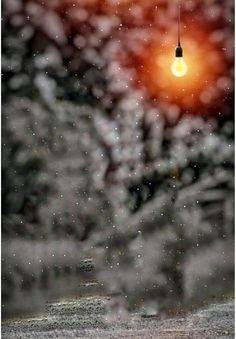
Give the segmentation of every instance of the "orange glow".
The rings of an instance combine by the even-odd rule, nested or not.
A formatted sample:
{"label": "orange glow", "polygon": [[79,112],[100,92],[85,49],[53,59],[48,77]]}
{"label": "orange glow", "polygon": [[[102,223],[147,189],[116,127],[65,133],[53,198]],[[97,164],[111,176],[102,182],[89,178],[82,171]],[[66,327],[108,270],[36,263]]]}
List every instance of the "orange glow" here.
{"label": "orange glow", "polygon": [[195,31],[191,37],[191,33],[184,37],[182,44],[184,52],[184,56],[188,69],[187,74],[183,77],[176,77],[171,73],[171,68],[175,55],[176,42],[173,36],[165,36],[165,40],[160,46],[158,42],[151,44],[142,55],[138,57],[137,67],[139,80],[148,90],[154,98],[158,98],[158,102],[167,101],[178,105],[185,109],[190,109],[195,108],[197,104],[207,104],[216,99],[217,93],[215,84],[216,80],[222,71],[223,63],[221,53],[208,42],[204,43],[204,39],[199,39],[200,34]]}
{"label": "orange glow", "polygon": [[[108,18],[120,24],[112,32],[110,41],[117,45],[117,55],[111,57],[119,63],[120,69],[128,69],[134,71],[129,84],[140,87],[145,90],[147,100],[151,99],[163,112],[171,107],[172,111],[183,113],[222,115],[232,114],[230,106],[233,99],[233,29],[231,13],[223,11],[220,5],[214,0],[210,3],[199,0],[191,1],[182,1],[181,24],[181,43],[183,48],[185,61],[187,65],[187,73],[182,77],[175,77],[171,72],[171,66],[174,60],[177,40],[177,1],[167,0],[67,0],[58,1],[49,0],[45,6],[54,6],[64,19],[66,32],[70,37],[78,34],[83,37],[86,33],[94,30],[94,15]],[[79,41],[76,37],[74,41]]]}

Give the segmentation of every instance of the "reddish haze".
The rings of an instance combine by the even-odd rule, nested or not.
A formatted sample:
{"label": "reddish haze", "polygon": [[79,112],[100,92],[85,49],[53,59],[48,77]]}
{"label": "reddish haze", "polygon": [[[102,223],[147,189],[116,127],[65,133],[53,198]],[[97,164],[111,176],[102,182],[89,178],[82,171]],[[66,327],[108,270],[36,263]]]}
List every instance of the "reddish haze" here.
{"label": "reddish haze", "polygon": [[170,71],[170,67],[173,60],[176,43],[177,27],[177,1],[169,0],[69,0],[60,1],[52,0],[47,2],[45,6],[55,9],[64,17],[65,27],[67,35],[81,33],[84,37],[89,26],[88,21],[95,15],[101,15],[110,18],[116,18],[120,23],[119,27],[115,28],[110,40],[117,43],[117,61],[124,67],[135,71],[131,84],[144,89],[146,96],[164,110],[170,109],[177,114],[186,111],[193,114],[216,115],[220,116],[230,114],[233,92],[233,1],[227,0],[220,4],[215,0],[210,1],[190,0],[182,1],[182,43],[184,50],[184,56],[188,66],[188,74],[182,78],[175,78]]}

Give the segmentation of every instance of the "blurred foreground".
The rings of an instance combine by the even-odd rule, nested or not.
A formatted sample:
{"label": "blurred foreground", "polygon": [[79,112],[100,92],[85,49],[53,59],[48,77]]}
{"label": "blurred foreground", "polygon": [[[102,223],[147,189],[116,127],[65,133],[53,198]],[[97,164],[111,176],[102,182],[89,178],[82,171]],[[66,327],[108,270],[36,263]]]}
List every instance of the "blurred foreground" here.
{"label": "blurred foreground", "polygon": [[[137,1],[126,10],[127,1],[117,4],[118,10],[104,1],[49,1],[45,4],[37,1],[5,0],[3,4],[3,52],[2,63],[3,81],[2,150],[3,158],[2,175],[3,179],[2,252],[2,304],[4,317],[42,310],[45,302],[67,296],[83,296],[88,285],[93,293],[122,296],[128,310],[137,310],[140,306],[157,314],[232,295],[234,287],[234,211],[234,129],[232,109],[233,97],[233,55],[231,47],[233,35],[233,4],[229,0],[220,6],[217,1],[186,1],[183,8],[186,28],[191,27],[187,19],[191,16],[197,26],[205,24],[212,60],[221,61],[220,65],[192,96],[189,92],[179,101],[164,89],[155,86],[155,96],[149,74],[158,79],[160,73],[146,69],[147,55],[141,53],[155,42],[155,51],[162,52],[163,37],[175,38],[176,7],[173,1],[149,1]],[[197,45],[201,46],[201,36],[190,35]]]}
{"label": "blurred foreground", "polygon": [[111,302],[110,298],[96,297],[92,298],[84,298],[71,301],[57,303],[48,305],[46,315],[35,318],[4,322],[2,326],[2,339],[31,338],[79,338],[137,338],[148,339],[152,338],[169,339],[185,339],[189,338],[194,339],[214,339],[218,338],[230,339],[234,339],[234,302],[230,300],[224,303],[213,304],[198,311],[193,312],[189,314],[181,314],[174,317],[173,315],[165,319],[154,317],[141,317],[140,313],[131,314],[128,318],[123,318],[121,313],[114,318],[109,316],[109,309]]}

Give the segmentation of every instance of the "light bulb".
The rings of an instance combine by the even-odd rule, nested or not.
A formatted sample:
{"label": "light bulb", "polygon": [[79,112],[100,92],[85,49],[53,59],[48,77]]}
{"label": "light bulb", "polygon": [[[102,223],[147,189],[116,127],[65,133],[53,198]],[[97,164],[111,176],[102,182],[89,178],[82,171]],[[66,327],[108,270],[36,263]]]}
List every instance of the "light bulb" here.
{"label": "light bulb", "polygon": [[179,77],[183,77],[187,72],[187,64],[185,62],[183,57],[176,57],[173,63],[172,62],[171,70],[174,76]]}
{"label": "light bulb", "polygon": [[179,43],[176,49],[175,54],[175,59],[171,66],[171,70],[174,76],[179,77],[183,77],[187,72],[187,65],[184,60],[183,55],[183,50]]}

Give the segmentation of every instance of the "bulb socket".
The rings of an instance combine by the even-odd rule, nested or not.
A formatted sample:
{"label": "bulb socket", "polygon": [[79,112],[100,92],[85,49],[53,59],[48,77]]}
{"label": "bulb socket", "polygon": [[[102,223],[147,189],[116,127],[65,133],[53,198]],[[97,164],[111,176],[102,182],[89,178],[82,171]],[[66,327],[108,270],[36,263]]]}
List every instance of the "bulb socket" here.
{"label": "bulb socket", "polygon": [[179,44],[176,48],[175,52],[175,56],[178,57],[183,57],[183,50],[181,46]]}

